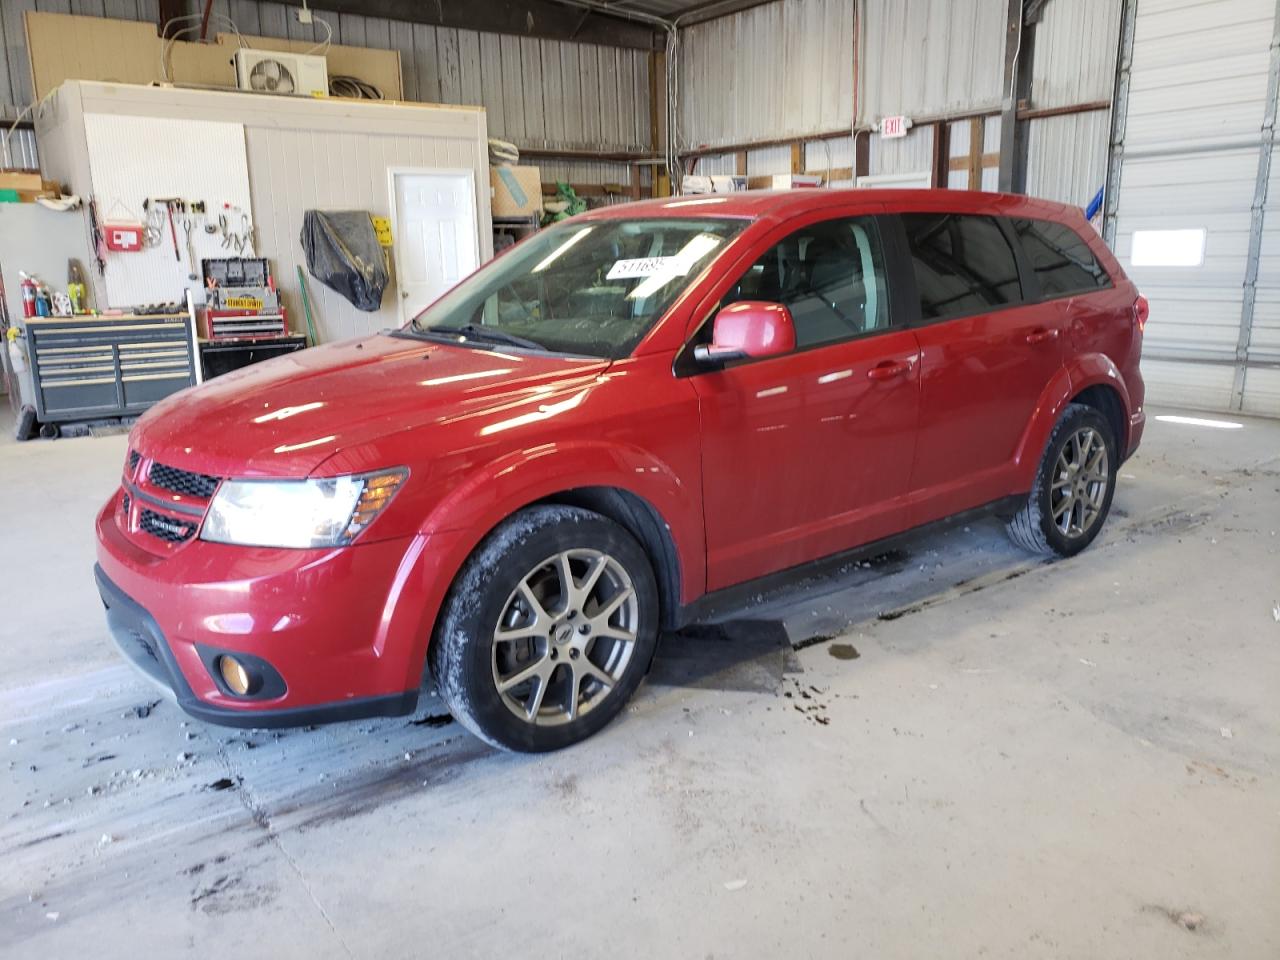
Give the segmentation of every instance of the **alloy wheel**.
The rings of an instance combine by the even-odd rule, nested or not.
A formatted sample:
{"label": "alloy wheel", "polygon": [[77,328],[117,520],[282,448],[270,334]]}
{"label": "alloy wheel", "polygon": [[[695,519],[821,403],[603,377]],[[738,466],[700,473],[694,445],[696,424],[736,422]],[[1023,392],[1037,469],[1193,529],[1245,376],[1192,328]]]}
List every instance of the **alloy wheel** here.
{"label": "alloy wheel", "polygon": [[507,708],[524,721],[540,726],[572,722],[596,707],[615,689],[631,662],[637,639],[639,604],[635,588],[626,570],[614,557],[594,549],[572,549],[555,554],[526,574],[506,601],[493,634],[492,653],[493,683]]}
{"label": "alloy wheel", "polygon": [[1082,427],[1072,434],[1061,449],[1055,465],[1054,478],[1050,486],[1050,510],[1053,523],[1066,538],[1075,539],[1088,533],[1102,514],[1109,482],[1109,457],[1106,442],[1097,430],[1091,427]]}

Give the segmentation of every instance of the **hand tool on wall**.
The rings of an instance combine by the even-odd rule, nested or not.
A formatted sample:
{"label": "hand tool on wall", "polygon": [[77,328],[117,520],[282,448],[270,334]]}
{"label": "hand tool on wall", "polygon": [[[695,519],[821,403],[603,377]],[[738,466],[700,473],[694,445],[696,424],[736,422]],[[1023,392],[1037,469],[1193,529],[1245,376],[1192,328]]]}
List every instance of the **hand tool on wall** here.
{"label": "hand tool on wall", "polygon": [[166,205],[167,216],[172,239],[175,258],[176,262],[181,260],[173,214],[175,204],[179,201],[173,200],[167,200]]}
{"label": "hand tool on wall", "polygon": [[[182,220],[185,233],[189,272],[188,280],[198,280],[196,259],[192,237],[192,232],[194,224],[194,218],[189,208],[183,213]],[[188,207],[184,202],[183,206]]]}
{"label": "hand tool on wall", "polygon": [[91,234],[91,247],[94,252],[95,260],[100,275],[105,272],[105,243],[98,219],[96,201],[92,197],[89,202],[89,219]]}

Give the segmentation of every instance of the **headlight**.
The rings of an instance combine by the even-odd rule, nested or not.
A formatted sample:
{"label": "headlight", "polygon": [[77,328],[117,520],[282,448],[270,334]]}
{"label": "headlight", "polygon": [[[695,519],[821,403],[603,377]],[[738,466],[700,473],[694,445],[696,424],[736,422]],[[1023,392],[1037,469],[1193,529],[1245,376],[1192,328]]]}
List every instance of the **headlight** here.
{"label": "headlight", "polygon": [[389,503],[408,475],[408,470],[398,468],[372,474],[294,481],[227,480],[220,485],[209,508],[200,536],[207,541],[253,546],[296,548],[332,547],[349,543],[364,530]]}

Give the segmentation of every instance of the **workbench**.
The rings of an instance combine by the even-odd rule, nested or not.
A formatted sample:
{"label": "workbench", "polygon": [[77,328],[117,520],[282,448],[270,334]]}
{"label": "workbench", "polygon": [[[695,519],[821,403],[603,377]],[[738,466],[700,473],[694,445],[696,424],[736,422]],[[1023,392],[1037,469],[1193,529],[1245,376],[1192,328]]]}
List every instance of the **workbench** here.
{"label": "workbench", "polygon": [[104,316],[30,317],[22,319],[27,339],[37,416],[41,423],[60,423],[139,414],[160,400],[199,380],[193,353],[194,329],[191,313],[165,313]]}

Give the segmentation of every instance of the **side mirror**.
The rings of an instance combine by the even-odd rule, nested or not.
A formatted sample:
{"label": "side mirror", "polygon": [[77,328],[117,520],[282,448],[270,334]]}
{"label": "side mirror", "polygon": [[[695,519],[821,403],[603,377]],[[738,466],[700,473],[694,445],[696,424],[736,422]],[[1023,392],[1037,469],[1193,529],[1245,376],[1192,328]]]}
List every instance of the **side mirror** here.
{"label": "side mirror", "polygon": [[714,317],[712,344],[695,346],[694,356],[700,363],[717,364],[744,358],[761,358],[789,353],[795,349],[796,341],[793,319],[788,308],[782,304],[759,301],[742,301],[724,307]]}

